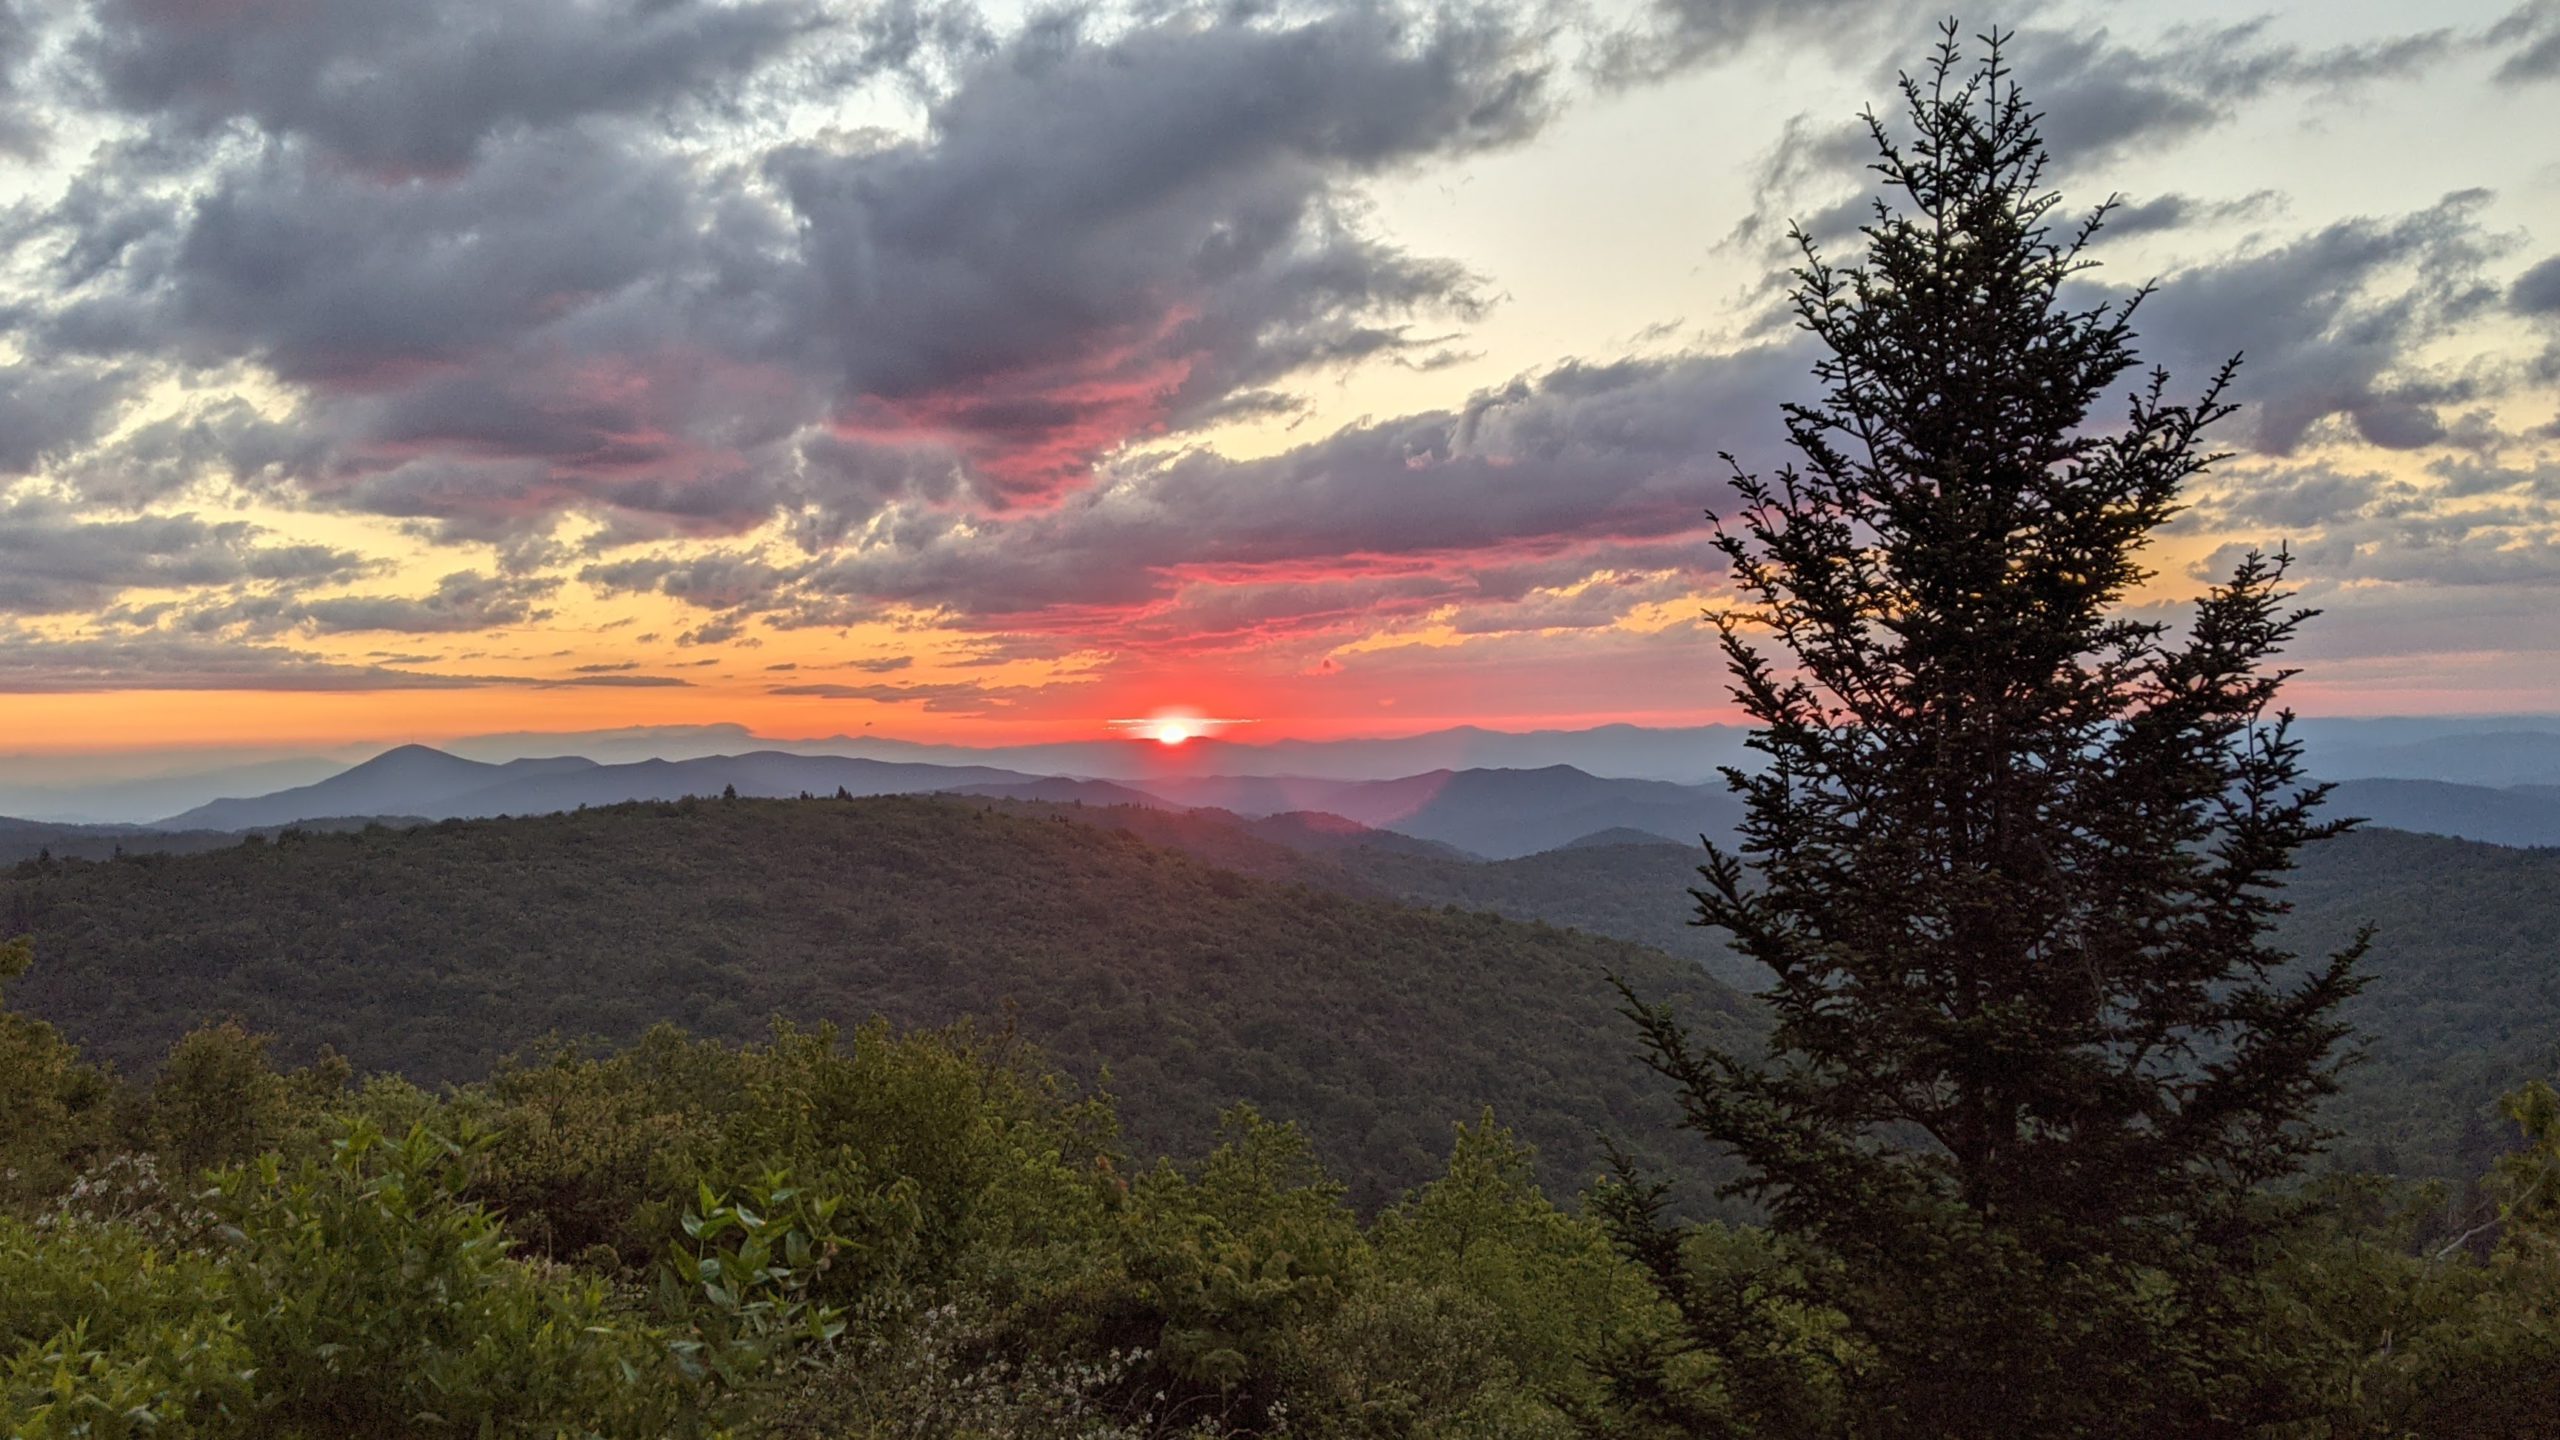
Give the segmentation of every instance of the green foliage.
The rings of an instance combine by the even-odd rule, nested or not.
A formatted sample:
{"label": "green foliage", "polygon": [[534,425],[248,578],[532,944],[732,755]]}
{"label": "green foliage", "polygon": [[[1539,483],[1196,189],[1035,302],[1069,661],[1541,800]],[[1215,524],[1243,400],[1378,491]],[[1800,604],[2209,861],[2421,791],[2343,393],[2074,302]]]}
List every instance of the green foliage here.
{"label": "green foliage", "polygon": [[103,1225],[57,1216],[39,1227],[0,1217],[0,1433],[28,1436],[250,1435],[255,1357],[226,1309],[227,1293],[219,1267],[206,1255],[167,1248],[130,1225]]}
{"label": "green foliage", "polygon": [[161,1156],[185,1172],[240,1163],[294,1139],[310,1140],[320,1127],[323,1108],[345,1084],[350,1068],[333,1053],[324,1053],[313,1066],[290,1074],[277,1071],[268,1059],[268,1037],[251,1034],[233,1019],[195,1029],[177,1043],[152,1079],[145,1105],[146,1138]]}
{"label": "green foliage", "polygon": [[222,1270],[231,1315],[254,1362],[261,1433],[282,1436],[459,1436],[522,1433],[611,1436],[674,1432],[689,1408],[666,1340],[612,1300],[605,1280],[518,1262],[498,1218],[461,1198],[472,1147],[417,1128],[394,1140],[360,1122],[334,1144],[331,1158],[287,1170],[271,1156],[220,1176],[216,1205],[226,1222]]}
{"label": "green foliage", "polygon": [[628,1045],[660,1021],[730,1043],[760,1039],[770,1017],[934,1028],[972,1016],[1009,1024],[1086,1084],[1112,1069],[1131,1146],[1145,1155],[1205,1150],[1222,1108],[1241,1101],[1302,1124],[1363,1205],[1381,1204],[1434,1173],[1447,1121],[1492,1104],[1539,1149],[1542,1181],[1563,1193],[1601,1168],[1595,1131],[1658,1138],[1676,1112],[1622,1046],[1602,971],[1623,973],[1702,1016],[1717,1035],[1751,1044],[1744,1002],[1678,961],[1634,946],[1479,916],[1424,912],[1225,871],[1109,830],[985,811],[956,799],[890,798],[611,806],[567,814],[304,836],[299,842],[0,874],[0,920],[36,933],[47,962],[14,993],[91,1052],[142,1074],[206,1015],[236,1015],[296,1065],[332,1045],[356,1065],[432,1084],[468,1081],[554,1034]]}
{"label": "green foliage", "polygon": [[[1362,1440],[1542,1440],[1853,1434],[1850,1382],[1869,1359],[1806,1250],[1754,1227],[1669,1226],[1658,1186],[1603,1183],[1578,1215],[1547,1200],[1526,1146],[1487,1117],[1458,1128],[1438,1175],[1364,1223],[1298,1129],[1237,1109],[1209,1154],[1127,1174],[1107,1105],[1078,1095],[1011,1037],[871,1027],[851,1037],[784,1028],[763,1045],[731,1047],[662,1030],[613,1055],[558,1052],[441,1096],[398,1082],[273,1075],[250,1036],[205,1031],[185,1089],[106,1097],[144,1139],[169,1137],[180,1096],[284,1096],[276,1147],[203,1180],[164,1153],[103,1153],[23,1217],[0,1216],[0,1434],[224,1440],[499,1435],[766,1437],[770,1440],[1160,1440],[1299,1435]],[[2401,1204],[2381,1185],[2332,1185],[2322,1228],[2284,1235],[2262,1271],[2245,1369],[2282,1376],[2296,1409],[2262,1432],[2271,1440],[2546,1434],[2560,1362],[2560,1279],[2544,1187],[2560,1165],[2560,1105],[2531,1086],[2509,1102],[2526,1142],[2487,1179],[2488,1238],[2415,1241],[2443,1199]]]}
{"label": "green foliage", "polygon": [[112,1083],[107,1075],[83,1062],[52,1026],[21,1014],[6,1005],[10,984],[27,973],[34,960],[33,944],[24,938],[0,941],[0,1097],[7,1097],[0,1105],[0,1213],[49,1196],[66,1183],[80,1160],[106,1142],[111,1124]]}
{"label": "green foliage", "polygon": [[841,1202],[834,1197],[815,1197],[790,1185],[787,1172],[774,1170],[734,1200],[704,1185],[680,1222],[687,1243],[671,1247],[660,1272],[661,1309],[689,1321],[689,1333],[674,1343],[673,1352],[688,1376],[713,1379],[733,1390],[753,1385],[840,1337],[846,1329],[841,1310],[810,1298],[846,1242],[831,1226]]}

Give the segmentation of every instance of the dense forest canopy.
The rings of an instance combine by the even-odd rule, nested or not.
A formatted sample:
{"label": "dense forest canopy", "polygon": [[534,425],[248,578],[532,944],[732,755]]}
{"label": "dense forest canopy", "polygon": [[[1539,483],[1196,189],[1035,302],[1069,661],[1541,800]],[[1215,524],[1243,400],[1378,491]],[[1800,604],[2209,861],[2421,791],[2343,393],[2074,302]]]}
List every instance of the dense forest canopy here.
{"label": "dense forest canopy", "polygon": [[1673,989],[1747,1038],[1748,1002],[1682,963],[1635,945],[1477,914],[1426,911],[1233,872],[1121,833],[954,800],[881,797],[850,800],[670,802],[399,830],[298,834],[197,854],[24,865],[0,881],[0,930],[33,935],[48,962],[21,984],[20,999],[95,1054],[139,1073],[203,1018],[238,1016],[298,1062],[328,1045],[358,1065],[428,1083],[469,1079],[548,1036],[627,1042],[662,1020],[729,1041],[760,1037],[771,1019],[1015,1026],[1089,1083],[1108,1071],[1135,1141],[1150,1148],[1197,1148],[1226,1104],[1245,1100],[1308,1126],[1319,1151],[1372,1203],[1431,1173],[1449,1122],[1491,1104],[1540,1150],[1546,1182],[1568,1192],[1601,1164],[1604,1133],[1654,1154],[1671,1113],[1627,1048],[1601,977],[1615,970]]}

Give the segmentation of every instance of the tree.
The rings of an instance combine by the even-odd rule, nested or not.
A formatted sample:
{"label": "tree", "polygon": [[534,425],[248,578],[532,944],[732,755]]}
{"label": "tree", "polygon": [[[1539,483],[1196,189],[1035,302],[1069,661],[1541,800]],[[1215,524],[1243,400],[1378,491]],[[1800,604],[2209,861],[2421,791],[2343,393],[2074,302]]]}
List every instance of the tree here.
{"label": "tree", "polygon": [[[1652,1064],[1678,1088],[1688,1125],[1744,1162],[1733,1190],[1764,1202],[1807,1294],[1841,1316],[1856,1433],[1950,1435],[2214,1433],[2265,1400],[2245,1373],[2245,1298],[2259,1241],[2283,1217],[2263,1193],[2317,1148],[2309,1109],[2329,1089],[2361,946],[2303,964],[2266,939],[2296,850],[2345,827],[2316,815],[2325,787],[2304,783],[2272,660],[2311,612],[2288,608],[2284,555],[2249,554],[2179,627],[2125,613],[2150,535],[2177,511],[2180,486],[2221,458],[2203,448],[2239,362],[2177,404],[2161,370],[2134,385],[2113,425],[2091,411],[2136,363],[2132,319],[2144,295],[2078,309],[2070,291],[2109,207],[2057,229],[2037,120],[1989,35],[1987,57],[1968,68],[1951,25],[1928,66],[1901,82],[1912,139],[1866,115],[1883,181],[1860,263],[1834,266],[1800,230],[1795,315],[1822,347],[1819,400],[1784,411],[1795,462],[1768,478],[1734,469],[1739,508],[1716,527],[1741,603],[1718,617],[1722,649],[1765,766],[1725,776],[1747,807],[1737,852],[1710,846],[1697,913],[1773,974],[1768,1063],[1699,1044],[1663,1009],[1629,999]],[[1747,1345],[1757,1322],[1728,1305],[1689,1304],[1694,1341],[1711,1352]]]}
{"label": "tree", "polygon": [[8,1010],[4,986],[27,971],[35,959],[32,943],[21,937],[0,941],[0,1098],[0,1194],[0,1212],[48,1197],[70,1178],[81,1160],[104,1143],[111,1118],[115,1087],[109,1075],[85,1063],[50,1024]]}

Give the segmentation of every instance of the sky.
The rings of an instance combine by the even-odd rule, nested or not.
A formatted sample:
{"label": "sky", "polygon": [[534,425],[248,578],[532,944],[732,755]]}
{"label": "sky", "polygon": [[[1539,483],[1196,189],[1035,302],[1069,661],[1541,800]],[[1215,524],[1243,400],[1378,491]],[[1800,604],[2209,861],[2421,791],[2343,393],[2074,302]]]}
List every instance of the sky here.
{"label": "sky", "polygon": [[[988,6],[920,0],[0,0],[0,750],[21,756],[738,722],[765,736],[875,735],[987,744],[1090,737],[1173,711],[1257,739],[1730,719],[1701,614],[1725,593],[1704,516],[1727,495],[1719,450],[1766,469],[1811,357],[1784,317],[1787,222],[1847,256],[1867,189],[1860,111],[1924,58],[1943,10],[1886,0]],[[2044,124],[2067,207],[2120,197],[2088,296],[2157,282],[2137,321],[2142,352],[2192,390],[2227,355],[2245,356],[2222,462],[2157,546],[2144,604],[2173,610],[2250,545],[2288,544],[2311,605],[2293,700],[2309,714],[2462,714],[2560,709],[2560,25],[2560,3],[2082,3],[1965,11],[1965,35],[1996,25]]]}

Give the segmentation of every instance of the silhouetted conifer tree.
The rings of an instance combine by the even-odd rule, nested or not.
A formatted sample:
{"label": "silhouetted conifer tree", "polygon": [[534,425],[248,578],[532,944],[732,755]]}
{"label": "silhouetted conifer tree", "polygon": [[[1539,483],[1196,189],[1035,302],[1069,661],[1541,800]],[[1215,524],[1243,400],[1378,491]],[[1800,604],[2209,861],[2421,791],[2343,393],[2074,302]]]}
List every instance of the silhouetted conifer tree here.
{"label": "silhouetted conifer tree", "polygon": [[[2325,788],[2304,783],[2271,660],[2310,612],[2288,609],[2283,556],[2248,555],[2178,629],[2124,611],[2149,536],[2175,512],[2182,483],[2220,458],[2203,448],[2237,361],[2180,404],[2154,370],[2109,417],[2091,411],[2135,364],[2132,299],[2077,309],[2067,291],[2107,211],[2057,227],[2037,121],[1990,36],[1988,58],[1968,69],[1951,26],[1931,63],[1902,83],[1911,139],[1868,116],[1884,183],[1859,265],[1834,266],[1801,231],[1796,315],[1822,346],[1819,401],[1785,411],[1797,462],[1767,478],[1736,472],[1739,508],[1717,528],[1742,604],[1720,617],[1723,648],[1766,766],[1726,776],[1748,807],[1737,854],[1710,847],[1698,916],[1773,974],[1768,1062],[1701,1047],[1663,1009],[1633,1004],[1651,1060],[1679,1088],[1689,1126],[1739,1157],[1738,1192],[1759,1200],[1800,1263],[1753,1298],[1681,1296],[1681,1267],[1656,1265],[1699,1343],[1739,1378],[1759,1374],[1770,1305],[1800,1301],[1837,1314],[1846,1434],[1948,1436],[2218,1434],[2281,1403],[2253,1355],[2246,1315],[2255,1255],[2280,1214],[2263,1188],[2295,1171],[2320,1139],[2306,1119],[2328,1090],[2359,952],[2301,964],[2268,943],[2278,885],[2298,848],[2344,827],[2315,815]],[[1614,1207],[1631,1249],[1650,1223],[1640,1187]],[[1792,1407],[1758,1404],[1760,1434]]]}

